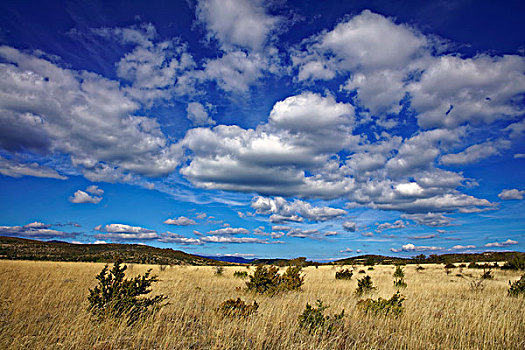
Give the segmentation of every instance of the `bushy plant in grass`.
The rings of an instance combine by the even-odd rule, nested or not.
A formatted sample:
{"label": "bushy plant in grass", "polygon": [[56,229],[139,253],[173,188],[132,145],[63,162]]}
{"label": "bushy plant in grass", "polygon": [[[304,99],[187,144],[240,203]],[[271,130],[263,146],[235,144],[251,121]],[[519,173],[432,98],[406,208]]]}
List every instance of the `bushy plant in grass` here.
{"label": "bushy plant in grass", "polygon": [[246,278],[248,277],[248,273],[245,271],[235,271],[233,274],[234,277],[239,278]]}
{"label": "bushy plant in grass", "polygon": [[520,295],[525,295],[525,274],[523,274],[520,279],[514,282],[509,281],[510,286],[508,291],[508,295],[511,296],[516,297]]}
{"label": "bushy plant in grass", "polygon": [[394,286],[398,288],[406,288],[407,286],[406,282],[404,281],[404,277],[405,275],[402,267],[398,265],[393,275],[394,279]]}
{"label": "bushy plant in grass", "polygon": [[217,276],[222,276],[224,272],[224,267],[220,266],[216,266],[214,269],[214,274]]}
{"label": "bushy plant in grass", "polygon": [[366,271],[361,269],[361,270],[358,271],[359,274],[366,274]]}
{"label": "bushy plant in grass", "polygon": [[118,259],[114,264],[112,269],[108,271],[107,264],[96,277],[99,282],[97,286],[89,290],[90,294],[88,298],[90,311],[95,315],[102,318],[109,317],[120,317],[125,316],[128,320],[128,324],[132,324],[138,320],[143,316],[150,314],[164,306],[162,303],[167,297],[163,295],[158,295],[152,298],[142,297],[151,292],[150,288],[153,283],[158,281],[157,276],[150,276],[151,269],[147,271],[143,276],[139,275],[130,279],[124,279],[125,275],[126,265],[121,266],[122,261]]}
{"label": "bushy plant in grass", "polygon": [[505,263],[501,268],[503,269],[510,270],[525,270],[525,257],[521,256],[514,255],[507,261]]}
{"label": "bushy plant in grass", "polygon": [[358,285],[354,293],[355,293],[356,296],[361,296],[365,294],[369,293],[375,290],[376,289],[373,285],[373,283],[370,276],[364,276],[363,278],[359,279],[358,280]]}
{"label": "bushy plant in grass", "polygon": [[303,312],[298,319],[299,323],[299,327],[308,331],[309,334],[328,331],[329,333],[335,327],[341,324],[341,322],[344,316],[344,309],[340,314],[336,314],[331,316],[327,315],[324,315],[324,311],[330,306],[325,306],[319,298],[316,303],[317,303],[317,307],[313,307],[308,302]]}
{"label": "bushy plant in grass", "polygon": [[272,295],[282,291],[299,290],[305,280],[301,275],[302,268],[299,266],[289,266],[282,276],[278,273],[278,268],[274,266],[266,267],[262,265],[258,265],[253,275],[249,275],[249,281],[246,282],[247,290],[262,294],[266,293]]}
{"label": "bushy plant in grass", "polygon": [[402,304],[405,299],[405,297],[401,295],[398,290],[390,299],[385,299],[380,297],[376,300],[369,298],[364,300],[360,300],[357,304],[365,313],[370,313],[378,315],[386,315],[384,316],[392,315],[396,316],[400,315],[403,311],[403,306]]}
{"label": "bushy plant in grass", "polygon": [[280,279],[278,289],[283,291],[290,290],[299,290],[304,282],[304,278],[301,274],[302,268],[301,266],[289,266],[286,270]]}
{"label": "bushy plant in grass", "polygon": [[222,302],[216,310],[217,314],[222,317],[246,317],[256,312],[259,306],[255,300],[252,305],[248,304],[244,301],[239,298],[235,299],[230,299]]}
{"label": "bushy plant in grass", "polygon": [[340,279],[349,280],[351,279],[353,275],[353,271],[348,269],[342,269],[344,270],[336,271],[335,275],[335,279]]}

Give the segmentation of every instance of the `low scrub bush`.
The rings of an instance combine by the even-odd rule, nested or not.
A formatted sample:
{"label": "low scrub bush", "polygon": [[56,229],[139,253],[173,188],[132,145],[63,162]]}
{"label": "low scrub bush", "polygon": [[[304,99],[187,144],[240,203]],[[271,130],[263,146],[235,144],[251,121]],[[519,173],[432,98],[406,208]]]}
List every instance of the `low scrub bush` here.
{"label": "low scrub bush", "polygon": [[364,270],[359,270],[358,273],[361,274],[366,274],[366,271]]}
{"label": "low scrub bush", "polygon": [[507,261],[505,263],[501,268],[503,269],[510,270],[525,270],[525,257],[521,256],[514,255]]}
{"label": "low scrub bush", "polygon": [[222,302],[216,310],[217,314],[222,317],[246,317],[256,312],[259,306],[255,300],[252,305],[248,304],[244,301],[239,298],[235,299],[230,299]]}
{"label": "low scrub bush", "polygon": [[214,274],[217,276],[222,276],[224,272],[224,267],[220,266],[216,266],[214,269]]}
{"label": "low scrub bush", "polygon": [[246,278],[248,277],[248,273],[245,271],[235,271],[233,274],[234,277],[239,278]]}
{"label": "low scrub bush", "polygon": [[516,297],[520,295],[525,295],[525,274],[523,274],[520,279],[514,282],[509,282],[510,288],[509,286],[508,295],[512,296]]}
{"label": "low scrub bush", "polygon": [[335,327],[341,324],[341,322],[344,316],[344,309],[340,314],[336,314],[331,316],[327,315],[324,315],[324,311],[330,307],[323,305],[322,301],[318,299],[316,303],[317,303],[317,307],[314,307],[307,303],[305,308],[303,312],[298,319],[299,323],[299,327],[308,331],[308,333],[329,332]]}
{"label": "low scrub bush", "polygon": [[374,287],[370,276],[364,276],[363,278],[359,279],[358,280],[358,285],[354,293],[355,293],[356,296],[361,296],[365,294],[369,293],[375,290],[376,288]]}
{"label": "low scrub bush", "polygon": [[153,283],[158,281],[157,276],[150,276],[151,269],[146,272],[143,276],[139,275],[130,279],[124,279],[125,275],[126,265],[121,267],[122,261],[117,259],[113,267],[109,272],[107,264],[96,277],[99,282],[97,286],[89,290],[90,294],[88,298],[90,311],[95,315],[102,318],[107,317],[119,317],[126,316],[130,325],[138,320],[143,316],[150,314],[164,306],[162,303],[167,297],[162,295],[158,295],[152,298],[140,297],[151,292],[150,287]]}
{"label": "low scrub bush", "polygon": [[398,290],[390,299],[385,299],[380,297],[376,300],[369,298],[365,300],[361,300],[356,304],[366,313],[370,313],[378,315],[386,315],[384,316],[392,315],[396,316],[400,315],[403,311],[403,306],[402,304],[405,299],[405,297],[401,295]]}
{"label": "low scrub bush", "polygon": [[393,275],[394,279],[394,286],[398,288],[406,288],[407,286],[406,282],[404,280],[405,275],[402,267],[398,265]]}
{"label": "low scrub bush", "polygon": [[258,265],[253,275],[249,275],[249,281],[246,282],[247,290],[262,294],[266,293],[272,295],[282,291],[299,290],[304,281],[304,277],[300,275],[302,270],[301,266],[288,267],[284,274],[280,275],[278,272],[278,268],[274,266],[266,267],[262,265]]}
{"label": "low scrub bush", "polygon": [[484,269],[484,271],[480,278],[483,279],[492,279],[494,278],[492,274],[491,275],[491,270],[490,268],[488,269]]}
{"label": "low scrub bush", "polygon": [[351,279],[353,275],[353,271],[348,269],[342,269],[344,270],[337,271],[335,274],[335,279],[351,280],[349,279]]}

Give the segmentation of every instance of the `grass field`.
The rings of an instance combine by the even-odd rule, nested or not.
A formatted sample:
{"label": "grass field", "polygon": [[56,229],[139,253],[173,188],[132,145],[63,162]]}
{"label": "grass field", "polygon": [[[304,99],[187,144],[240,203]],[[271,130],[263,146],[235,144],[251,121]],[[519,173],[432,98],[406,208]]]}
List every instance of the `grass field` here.
{"label": "grass field", "polygon": [[[131,327],[121,320],[100,322],[93,319],[87,311],[87,290],[96,284],[95,276],[102,268],[104,264],[12,261],[0,261],[0,349],[525,349],[525,298],[507,297],[508,281],[518,279],[521,273],[513,271],[493,270],[494,280],[485,280],[483,289],[471,290],[468,274],[478,278],[482,271],[475,269],[462,269],[463,277],[458,277],[459,269],[454,269],[450,275],[446,275],[443,265],[425,265],[425,270],[418,272],[413,264],[404,268],[408,287],[401,292],[406,296],[404,313],[398,317],[388,317],[365,314],[356,305],[357,299],[353,295],[362,265],[355,268],[353,280],[335,280],[335,268],[328,266],[317,268],[309,267],[304,270],[305,280],[302,290],[272,297],[251,294],[244,290],[244,280],[233,277],[233,272],[238,270],[252,272],[244,267],[226,267],[223,276],[214,276],[214,267],[191,267],[173,266],[161,272],[158,266],[133,265],[127,275],[142,273],[151,267],[161,280],[154,284],[153,293],[161,293],[169,296],[169,305],[144,321]],[[311,334],[299,329],[298,318],[307,303],[313,304],[318,298],[331,307],[325,313],[334,314],[345,310],[344,324],[329,334]],[[238,297],[250,302],[256,300],[260,306],[257,313],[246,318],[221,318],[214,311],[223,300]],[[381,265],[366,273],[371,276],[377,290],[373,297],[390,297],[395,291],[392,283],[394,267]]]}

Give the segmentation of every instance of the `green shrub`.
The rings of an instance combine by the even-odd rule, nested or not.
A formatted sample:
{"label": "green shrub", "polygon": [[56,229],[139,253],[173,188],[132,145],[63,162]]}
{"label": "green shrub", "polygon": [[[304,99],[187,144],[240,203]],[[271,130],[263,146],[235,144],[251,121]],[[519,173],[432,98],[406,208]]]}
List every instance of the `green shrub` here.
{"label": "green shrub", "polygon": [[330,332],[335,326],[340,325],[341,321],[344,316],[344,309],[340,314],[336,314],[332,316],[324,315],[324,311],[330,306],[324,306],[321,300],[317,299],[317,307],[313,307],[307,303],[305,308],[303,312],[298,319],[300,328],[305,329],[310,333],[322,332],[326,331]]}
{"label": "green shrub", "polygon": [[249,275],[249,281],[246,282],[247,288],[250,291],[263,294],[264,293],[272,295],[282,291],[299,290],[305,280],[301,275],[302,268],[299,266],[291,267],[293,266],[288,267],[284,274],[281,276],[278,272],[278,268],[274,266],[266,267],[262,265],[258,265],[253,275]]}
{"label": "green shrub", "polygon": [[403,311],[403,306],[402,304],[405,299],[405,297],[401,295],[398,290],[390,299],[385,299],[380,297],[376,300],[369,298],[365,300],[361,300],[357,303],[358,307],[362,308],[365,313],[370,313],[378,315],[386,315],[384,316],[392,315],[396,316],[400,315]]}
{"label": "green shrub", "polygon": [[445,269],[452,269],[457,267],[455,265],[451,263],[447,263],[445,266]]}
{"label": "green shrub", "polygon": [[99,282],[97,286],[89,290],[90,294],[88,298],[90,311],[95,315],[102,318],[107,317],[116,317],[127,316],[129,325],[133,323],[143,316],[159,309],[163,306],[162,301],[168,298],[162,295],[158,295],[152,298],[140,297],[151,292],[149,288],[153,282],[158,282],[157,276],[150,276],[151,269],[146,272],[143,276],[139,275],[131,279],[125,279],[126,264],[121,268],[122,261],[118,258],[113,267],[109,272],[107,264],[96,277]]}
{"label": "green shrub", "polygon": [[342,269],[344,270],[336,271],[335,275],[335,279],[340,279],[349,280],[351,279],[353,275],[353,271],[348,269]]}
{"label": "green shrub", "polygon": [[514,255],[507,261],[505,263],[502,267],[502,269],[511,270],[525,270],[525,257],[521,256]]}
{"label": "green shrub", "polygon": [[285,291],[288,290],[299,290],[304,282],[304,278],[301,274],[302,268],[301,266],[291,266],[286,269],[285,273],[281,276],[278,288]]}
{"label": "green shrub", "polygon": [[214,274],[217,276],[222,276],[224,272],[224,267],[220,266],[216,266],[215,268],[214,266]]}
{"label": "green shrub", "polygon": [[254,313],[258,310],[259,305],[254,301],[252,305],[247,304],[239,298],[235,299],[230,299],[222,302],[216,310],[217,314],[222,317],[246,317]]}
{"label": "green shrub", "polygon": [[509,286],[508,295],[511,296],[516,297],[522,294],[525,295],[525,274],[523,274],[520,279],[514,282],[509,282],[510,288]]}
{"label": "green shrub", "polygon": [[234,277],[239,278],[246,278],[248,277],[248,273],[245,271],[235,271],[233,274]]}
{"label": "green shrub", "polygon": [[358,279],[358,285],[354,293],[355,293],[356,296],[360,296],[364,294],[369,293],[376,289],[373,285],[372,281],[370,276],[365,276],[361,279]]}
{"label": "green shrub", "polygon": [[398,265],[393,275],[394,279],[395,278],[394,282],[394,286],[398,288],[406,288],[407,286],[406,282],[404,281],[404,277],[405,275],[402,267]]}
{"label": "green shrub", "polygon": [[396,278],[403,279],[405,276],[404,272],[402,267],[398,265],[396,268],[395,273],[394,271],[393,277]]}

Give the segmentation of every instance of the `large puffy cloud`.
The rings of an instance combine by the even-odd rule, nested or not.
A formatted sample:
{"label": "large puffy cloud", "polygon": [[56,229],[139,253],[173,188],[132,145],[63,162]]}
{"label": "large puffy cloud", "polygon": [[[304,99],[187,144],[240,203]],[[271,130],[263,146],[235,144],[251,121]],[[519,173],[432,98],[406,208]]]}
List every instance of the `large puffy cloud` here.
{"label": "large puffy cloud", "polygon": [[270,221],[277,223],[280,222],[300,222],[306,219],[313,222],[326,221],[345,215],[347,212],[342,209],[327,207],[316,207],[305,201],[297,200],[290,202],[281,197],[270,198],[258,196],[252,200],[251,207],[256,210],[256,214],[271,215]]}
{"label": "large puffy cloud", "polygon": [[0,226],[0,235],[9,236],[18,236],[22,237],[42,239],[53,238],[67,238],[75,236],[79,234],[75,232],[67,232],[51,229],[52,225],[51,225],[36,221],[22,226]]}
{"label": "large puffy cloud", "polygon": [[[322,79],[331,77],[327,70],[336,71],[353,71],[357,69],[367,71],[372,70],[389,69],[402,67],[417,54],[426,44],[426,39],[409,27],[402,25],[396,25],[391,20],[366,10],[360,14],[340,23],[332,30],[309,39],[306,52],[297,52],[293,58],[299,69],[299,75],[304,79]],[[312,66],[310,62],[324,62],[326,68],[320,69]]]}
{"label": "large puffy cloud", "polygon": [[400,101],[409,96],[410,105],[417,112],[418,124],[424,128],[452,128],[465,123],[475,124],[490,123],[502,119],[514,119],[523,113],[522,95],[525,91],[525,60],[522,56],[508,55],[497,57],[482,55],[466,58],[453,54],[443,54],[439,43],[425,36],[415,29],[402,24],[397,24],[391,19],[366,10],[359,14],[340,23],[333,29],[314,36],[304,42],[292,56],[293,62],[298,71],[297,79],[332,79],[337,74],[348,76],[347,82],[340,87],[344,90],[357,93],[356,100],[374,114],[397,113],[401,110]]}
{"label": "large puffy cloud", "polygon": [[[181,169],[181,173],[196,185],[203,188],[255,192],[262,194],[292,196],[334,198],[350,191],[353,186],[353,179],[335,176],[332,167],[339,167],[338,163],[329,161],[340,150],[348,147],[356,139],[350,135],[353,119],[353,108],[348,104],[337,103],[332,96],[325,97],[312,93],[305,93],[290,97],[276,104],[270,114],[269,122],[254,129],[243,129],[237,126],[220,125],[213,128],[200,128],[189,130],[180,144],[189,151],[190,163]],[[313,129],[307,126],[313,119],[317,128]],[[310,172],[312,176],[306,176],[306,171]]]}
{"label": "large puffy cloud", "polygon": [[[174,145],[170,145],[155,119],[132,114],[141,106],[126,95],[120,88],[118,83],[89,72],[64,69],[44,59],[25,54],[12,48],[3,45],[0,49],[0,55],[5,63],[0,64],[0,123],[8,123],[17,129],[20,137],[10,138],[9,143],[1,146],[9,150],[23,150],[30,149],[43,153],[61,153],[70,155],[72,164],[82,168],[89,172],[98,167],[118,168],[122,171],[151,176],[165,175],[174,170],[178,163],[178,150]],[[32,134],[38,134],[42,142],[35,143],[32,139]]]}
{"label": "large puffy cloud", "polygon": [[267,40],[274,27],[278,22],[278,18],[267,14],[262,1],[236,0],[199,0],[197,6],[197,16],[199,20],[205,24],[209,32],[209,37],[217,39],[224,49],[229,49],[233,46],[237,46],[257,50],[261,49]]}
{"label": "large puffy cloud", "polygon": [[171,93],[185,94],[193,91],[195,80],[190,73],[196,66],[192,56],[187,50],[187,46],[178,39],[174,39],[162,41],[157,41],[158,37],[155,27],[151,23],[123,28],[98,28],[92,30],[95,34],[118,42],[123,45],[133,45],[134,49],[124,55],[116,65],[118,77],[129,84],[125,89],[127,93],[137,100],[150,103],[155,99],[164,98],[169,98]]}

